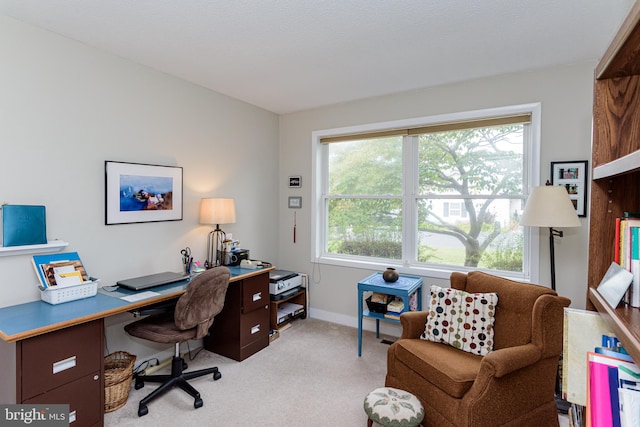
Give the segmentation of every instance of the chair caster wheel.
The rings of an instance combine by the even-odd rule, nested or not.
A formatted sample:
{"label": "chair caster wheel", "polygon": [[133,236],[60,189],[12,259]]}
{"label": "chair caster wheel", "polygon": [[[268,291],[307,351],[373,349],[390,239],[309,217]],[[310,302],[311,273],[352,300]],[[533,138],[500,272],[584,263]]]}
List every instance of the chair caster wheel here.
{"label": "chair caster wheel", "polygon": [[188,369],[188,367],[187,363],[183,361],[182,367],[183,371]]}
{"label": "chair caster wheel", "polygon": [[148,407],[145,405],[140,405],[139,408],[138,412],[138,416],[141,417],[148,414]]}
{"label": "chair caster wheel", "polygon": [[138,390],[144,387],[144,381],[137,379],[136,380],[134,387],[137,391]]}
{"label": "chair caster wheel", "polygon": [[215,372],[213,375],[213,379],[217,381],[218,380],[222,377],[222,374],[219,372]]}
{"label": "chair caster wheel", "polygon": [[203,406],[203,400],[200,398],[196,398],[194,402],[194,407],[195,409],[199,408]]}

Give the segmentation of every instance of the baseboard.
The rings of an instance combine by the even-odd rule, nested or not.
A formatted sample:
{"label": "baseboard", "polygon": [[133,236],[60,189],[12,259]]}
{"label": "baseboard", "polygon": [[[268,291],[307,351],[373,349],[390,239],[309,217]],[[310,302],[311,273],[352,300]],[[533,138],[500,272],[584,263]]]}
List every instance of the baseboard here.
{"label": "baseboard", "polygon": [[[349,327],[358,328],[358,321],[357,317],[311,308],[309,309],[309,317]],[[394,337],[400,337],[402,330],[401,325],[385,321],[380,321],[380,333]],[[363,318],[363,330],[368,331],[375,332],[375,319],[367,318]]]}

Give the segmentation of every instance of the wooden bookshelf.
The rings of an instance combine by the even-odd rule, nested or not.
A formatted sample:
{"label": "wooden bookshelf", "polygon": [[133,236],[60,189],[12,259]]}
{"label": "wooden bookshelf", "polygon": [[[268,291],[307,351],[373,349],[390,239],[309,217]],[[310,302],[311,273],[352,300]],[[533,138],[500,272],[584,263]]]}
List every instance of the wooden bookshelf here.
{"label": "wooden bookshelf", "polygon": [[592,165],[593,169],[590,212],[587,308],[598,310],[608,322],[612,330],[635,360],[640,363],[640,309],[628,307],[623,304],[616,308],[609,306],[596,289],[612,261],[615,238],[615,219],[621,217],[625,211],[640,212],[640,2],[636,1],[613,41],[595,70],[593,120]]}

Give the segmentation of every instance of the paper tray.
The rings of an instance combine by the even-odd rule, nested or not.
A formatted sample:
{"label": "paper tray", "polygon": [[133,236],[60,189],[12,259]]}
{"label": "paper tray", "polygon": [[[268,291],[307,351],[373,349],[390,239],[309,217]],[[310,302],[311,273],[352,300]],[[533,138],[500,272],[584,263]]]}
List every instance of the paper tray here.
{"label": "paper tray", "polygon": [[53,305],[85,298],[94,297],[97,293],[99,279],[95,278],[90,278],[90,282],[78,285],[56,288],[49,287],[49,288],[40,291],[42,300]]}

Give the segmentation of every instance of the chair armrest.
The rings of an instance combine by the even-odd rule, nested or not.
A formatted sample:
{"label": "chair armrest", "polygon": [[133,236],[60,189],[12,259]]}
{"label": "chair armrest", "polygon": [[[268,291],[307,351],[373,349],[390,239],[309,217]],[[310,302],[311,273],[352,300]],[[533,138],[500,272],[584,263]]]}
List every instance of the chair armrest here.
{"label": "chair armrest", "polygon": [[402,313],[400,317],[400,321],[402,326],[402,333],[400,339],[412,339],[419,338],[424,331],[428,313],[427,311],[410,311]]}
{"label": "chair armrest", "polygon": [[517,370],[533,364],[540,360],[542,356],[541,349],[533,344],[524,345],[496,350],[489,353],[483,359],[481,367],[481,374],[486,368],[493,372],[493,376],[500,378]]}

